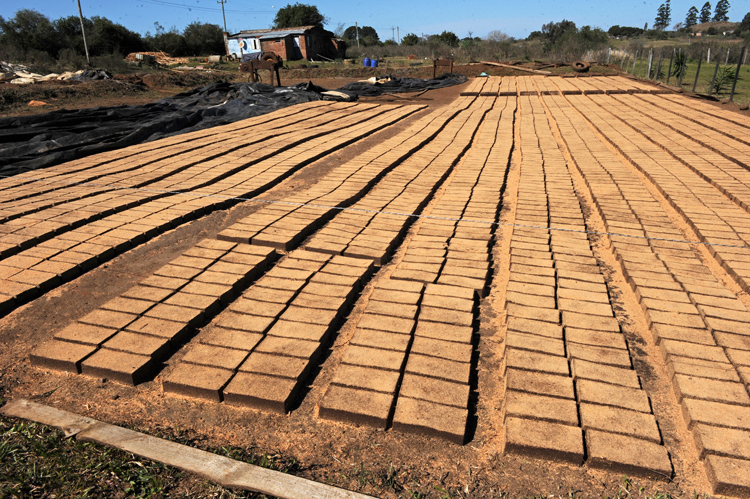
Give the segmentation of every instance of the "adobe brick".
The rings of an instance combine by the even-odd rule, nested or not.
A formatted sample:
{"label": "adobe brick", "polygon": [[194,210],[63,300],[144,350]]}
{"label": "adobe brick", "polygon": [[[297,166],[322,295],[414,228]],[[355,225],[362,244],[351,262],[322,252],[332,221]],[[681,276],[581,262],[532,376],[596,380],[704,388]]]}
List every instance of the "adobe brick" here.
{"label": "adobe brick", "polygon": [[411,334],[414,327],[414,321],[412,320],[396,317],[384,315],[371,314],[367,308],[365,313],[361,318],[358,324],[358,327],[363,328],[403,334]]}
{"label": "adobe brick", "polygon": [[[406,352],[411,336],[399,334],[383,332],[374,330],[358,328],[350,340],[350,344],[381,349],[396,350],[394,351]],[[445,342],[449,343],[455,347],[461,345],[451,342]]]}
{"label": "adobe brick", "polygon": [[134,314],[130,314],[106,310],[98,309],[90,313],[79,319],[79,322],[107,328],[118,329],[122,329],[139,317]]}
{"label": "adobe brick", "polygon": [[394,397],[400,374],[396,371],[389,371],[366,367],[342,364],[336,369],[332,383],[337,385],[355,388],[360,388],[385,393]]}
{"label": "adobe brick", "polygon": [[672,475],[672,468],[667,450],[661,445],[629,436],[594,430],[586,430],[585,432],[588,455],[587,464],[592,467],[609,470],[615,472],[665,480],[669,480]]}
{"label": "adobe brick", "polygon": [[127,330],[134,332],[170,339],[175,343],[179,343],[183,341],[187,335],[192,330],[186,323],[169,321],[150,317],[141,317],[127,326]]}
{"label": "adobe brick", "polygon": [[538,335],[562,340],[563,336],[563,329],[561,325],[540,321],[516,317],[508,317],[507,322],[507,329],[510,330]]}
{"label": "adobe brick", "polygon": [[386,429],[390,412],[394,399],[392,395],[383,393],[340,386],[331,384],[320,403],[319,412],[319,417],[324,419],[347,422],[382,429]]}
{"label": "adobe brick", "polygon": [[648,413],[627,410],[622,408],[592,404],[584,402],[580,404],[581,425],[584,430],[593,429],[633,436],[658,443],[662,441],[654,416]]}
{"label": "adobe brick", "polygon": [[232,371],[214,367],[202,366],[185,363],[179,363],[174,368],[163,380],[162,385],[164,391],[170,393],[217,402],[222,400],[222,389],[234,375]]}
{"label": "adobe brick", "polygon": [[693,436],[701,459],[705,459],[709,454],[735,458],[739,459],[750,460],[750,431],[725,428],[698,423],[693,426]]}
{"label": "adobe brick", "polygon": [[745,406],[741,406],[718,402],[695,399],[684,397],[681,402],[682,411],[685,419],[691,429],[697,423],[704,423],[713,425],[745,430],[750,430],[750,408]]}
{"label": "adobe brick", "polygon": [[279,290],[261,286],[261,281],[260,281],[247,290],[242,296],[245,299],[267,303],[286,304],[290,302],[294,297],[296,293],[296,290]]}
{"label": "adobe brick", "polygon": [[581,429],[578,427],[545,421],[532,420],[513,417],[505,417],[502,439],[503,454],[513,453],[545,459],[550,459],[580,465],[583,460],[583,438]]}
{"label": "adobe brick", "polygon": [[224,399],[228,404],[250,407],[262,410],[286,414],[294,401],[301,385],[295,380],[239,371],[223,390]]}
{"label": "adobe brick", "polygon": [[579,313],[567,311],[562,311],[562,323],[566,328],[570,327],[615,333],[619,333],[620,329],[618,321],[613,317],[606,317]]}
{"label": "adobe brick", "polygon": [[618,333],[612,333],[567,327],[565,331],[565,337],[568,342],[594,346],[605,347],[626,350],[627,346],[623,335]]}
{"label": "adobe brick", "polygon": [[212,367],[216,367],[231,370],[237,369],[247,356],[247,352],[241,350],[226,348],[218,346],[198,343],[193,345],[186,353],[182,360],[184,362]]}
{"label": "adobe brick", "polygon": [[411,374],[408,373],[404,375],[399,393],[399,397],[406,397],[414,399],[427,401],[449,406],[464,408],[468,406],[470,388],[468,384],[457,383],[440,379]]}
{"label": "adobe brick", "polygon": [[557,356],[565,356],[565,346],[563,340],[552,339],[541,336],[517,332],[509,329],[506,334],[506,345],[510,347],[526,350],[530,350]]}
{"label": "adobe brick", "polygon": [[659,345],[663,355],[667,357],[677,356],[688,357],[722,363],[730,363],[721,347],[703,345],[673,340],[662,340]]}
{"label": "adobe brick", "polygon": [[639,379],[635,371],[614,366],[602,365],[595,362],[591,362],[579,359],[571,359],[571,372],[574,379],[587,379],[635,388],[640,388],[640,384]]}
{"label": "adobe brick", "polygon": [[526,392],[562,398],[574,399],[574,394],[573,381],[570,377],[539,372],[527,371],[511,368],[507,368],[505,375],[505,386],[507,390]]}
{"label": "adobe brick", "polygon": [[50,340],[39,345],[31,352],[30,357],[31,364],[35,366],[55,370],[77,373],[81,373],[81,362],[88,357],[99,348],[95,345],[88,345],[56,340]]}
{"label": "adobe brick", "polygon": [[666,365],[671,379],[676,373],[696,376],[706,378],[739,382],[740,380],[734,367],[730,364],[725,364],[680,357],[672,357],[671,362]]}
{"label": "adobe brick", "polygon": [[160,359],[166,356],[172,350],[172,344],[168,339],[128,332],[126,331],[120,331],[102,345],[103,348],[141,355],[149,356],[155,359]]}
{"label": "adobe brick", "polygon": [[710,331],[705,328],[699,329],[654,323],[651,325],[651,330],[658,345],[662,340],[667,339],[683,341],[711,346],[715,346],[716,343]]}
{"label": "adobe brick", "polygon": [[231,312],[225,312],[220,315],[216,323],[218,326],[230,329],[236,329],[251,332],[264,333],[275,320],[275,317],[264,317],[245,314],[239,314]]}
{"label": "adobe brick", "polygon": [[503,411],[504,417],[514,416],[529,419],[534,419],[543,420],[567,424],[573,426],[579,426],[578,415],[575,400],[571,399],[560,398],[526,392],[520,392],[509,390],[505,392]]}
{"label": "adobe brick", "polygon": [[116,333],[118,329],[90,325],[79,323],[72,323],[53,335],[56,339],[91,345],[100,345]]}
{"label": "adobe brick", "polygon": [[545,309],[523,306],[513,303],[509,303],[506,307],[509,316],[552,323],[553,324],[560,324],[560,311],[553,309]]}
{"label": "adobe brick", "polygon": [[473,299],[469,299],[454,297],[442,296],[434,294],[425,294],[422,300],[421,306],[448,309],[471,314],[474,311],[475,303]]}
{"label": "adobe brick", "polygon": [[708,477],[713,487],[713,493],[718,494],[736,496],[747,496],[750,492],[750,461],[718,456],[709,455],[705,461]]}
{"label": "adobe brick", "polygon": [[578,379],[576,382],[576,389],[579,401],[603,405],[609,405],[623,408],[645,413],[651,413],[651,408],[648,397],[643,390],[618,385],[614,385],[586,379]]}
{"label": "adobe brick", "polygon": [[672,380],[674,390],[679,402],[684,397],[722,402],[739,405],[750,406],[750,399],[744,386],[740,383],[700,377],[693,375],[679,374],[675,374]]}
{"label": "adobe brick", "polygon": [[306,377],[313,365],[309,359],[284,356],[272,355],[259,352],[253,352],[239,367],[239,371],[244,372],[251,372],[259,374],[281,377],[301,381]]}
{"label": "adobe brick", "polygon": [[140,355],[112,350],[100,349],[81,363],[81,372],[86,375],[96,377],[105,378],[129,385],[136,385],[146,380],[153,372],[156,366],[151,356]]}
{"label": "adobe brick", "polygon": [[506,292],[506,307],[511,303],[529,307],[535,307],[549,309],[556,309],[556,302],[554,296],[542,296],[538,295],[521,293],[510,290]]}
{"label": "adobe brick", "polygon": [[627,368],[631,368],[631,362],[629,354],[626,349],[617,349],[587,345],[572,342],[567,344],[568,350],[568,356],[572,359],[577,359],[586,360],[603,364],[617,366]]}
{"label": "adobe brick", "polygon": [[424,320],[419,320],[414,333],[415,336],[421,336],[436,339],[461,343],[471,343],[473,335],[473,328],[468,326],[464,326],[442,323],[437,323]]}
{"label": "adobe brick", "polygon": [[293,338],[294,339],[271,336],[267,336],[264,340],[259,343],[255,351],[263,353],[310,359],[314,360],[320,352],[320,343],[316,342]]}
{"label": "adobe brick", "polygon": [[435,358],[414,353],[411,353],[408,358],[405,370],[408,373],[418,374],[431,377],[443,379],[460,383],[469,384],[471,369],[471,364],[467,363]]}
{"label": "adobe brick", "polygon": [[509,347],[506,351],[505,364],[506,368],[515,368],[568,376],[570,371],[566,357],[555,356],[524,350]]}
{"label": "adobe brick", "polygon": [[464,443],[465,437],[466,425],[468,418],[468,410],[443,405],[405,397],[399,397],[393,421],[393,430],[421,434],[441,438],[460,445]]}

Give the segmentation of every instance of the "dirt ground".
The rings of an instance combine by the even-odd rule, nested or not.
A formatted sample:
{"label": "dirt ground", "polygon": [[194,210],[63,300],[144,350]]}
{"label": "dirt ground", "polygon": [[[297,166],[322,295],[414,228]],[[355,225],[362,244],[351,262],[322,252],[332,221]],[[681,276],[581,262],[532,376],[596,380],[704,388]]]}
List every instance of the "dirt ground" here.
{"label": "dirt ground", "polygon": [[[435,438],[334,423],[317,418],[316,396],[305,396],[323,390],[331,380],[314,372],[298,406],[284,416],[164,394],[160,377],[134,387],[78,375],[52,374],[29,366],[30,351],[61,328],[115,298],[204,238],[213,236],[261,207],[247,202],[227,210],[221,210],[168,231],[36,299],[0,320],[0,398],[5,399],[25,398],[153,434],[178,434],[204,448],[231,445],[299,461],[299,476],[381,497],[621,497],[690,496],[707,491],[702,475],[690,476],[691,455],[672,456],[679,471],[677,480],[655,480],[627,477],[622,474],[515,455],[502,455],[496,437],[495,421],[489,417],[501,397],[472,398],[474,406],[483,404],[482,410],[474,410],[466,445],[449,444]],[[145,103],[226,76],[180,75],[130,76],[126,82],[94,82],[75,85],[45,84],[10,91],[0,86],[0,96],[12,93],[16,103],[9,106],[5,116],[38,113],[56,109]],[[407,129],[407,123],[394,125],[303,169],[268,192],[269,199],[279,199],[314,185],[326,172]],[[644,350],[643,358],[659,354],[654,345],[639,344],[641,335],[629,332],[649,329],[642,317],[630,317],[626,311],[638,306],[627,293],[617,294],[629,286],[616,270],[610,269],[613,303],[622,305],[617,316],[630,340]],[[487,374],[499,371],[502,359],[491,347],[495,331],[488,327],[479,331],[481,375],[478,392],[498,394],[502,389],[500,381]],[[413,96],[401,94],[365,99],[361,102],[423,104],[434,110],[455,101],[466,84]],[[284,85],[309,81],[334,89],[361,76],[347,78],[319,76],[312,69],[281,76]],[[652,397],[671,398],[672,394],[664,371],[648,376],[649,366],[635,364]],[[500,313],[496,303],[503,278],[496,278],[489,296],[481,302],[480,324],[495,324]],[[677,446],[689,443],[690,433],[667,426],[661,428],[665,439]],[[470,76],[499,69],[481,64],[456,70]],[[612,255],[605,256],[604,244],[596,248],[598,258],[614,267],[617,263]],[[47,101],[49,106],[30,108],[17,104],[25,99]],[[337,339],[320,364],[335,358],[342,344]],[[656,414],[661,422],[679,420],[679,414]],[[504,205],[501,218],[512,217],[513,202]],[[592,210],[585,215],[595,220],[597,231],[605,228]],[[355,325],[345,324],[338,333],[342,339]],[[574,178],[578,188],[584,189],[583,178]],[[393,269],[387,265],[380,271],[387,274]],[[713,103],[724,110],[731,106]]]}

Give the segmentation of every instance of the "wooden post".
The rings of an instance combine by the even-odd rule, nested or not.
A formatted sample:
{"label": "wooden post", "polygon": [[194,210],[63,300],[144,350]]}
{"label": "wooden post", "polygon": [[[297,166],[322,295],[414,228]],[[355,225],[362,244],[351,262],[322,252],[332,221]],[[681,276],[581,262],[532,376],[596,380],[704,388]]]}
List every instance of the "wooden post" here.
{"label": "wooden post", "polygon": [[79,16],[81,27],[85,52],[87,60],[87,64],[90,65],[90,61],[89,54],[86,37],[85,32],[84,24],[81,7],[80,0],[78,0],[77,3],[78,4]]}
{"label": "wooden post", "polygon": [[[686,53],[684,59],[682,59],[681,69],[680,70],[679,85],[681,88],[683,80],[686,72],[687,62],[687,55]],[[682,50],[680,48],[680,54],[682,54]]]}
{"label": "wooden post", "polygon": [[647,73],[646,77],[647,79],[651,79],[651,71],[653,59],[653,49],[650,49],[649,52],[647,67]]}
{"label": "wooden post", "polygon": [[660,50],[658,60],[656,72],[655,76],[655,80],[658,81],[659,79],[661,69],[662,57],[662,53]]}
{"label": "wooden post", "polygon": [[717,56],[715,70],[713,76],[710,86],[709,91],[709,95],[710,97],[713,93],[715,82],[717,76],[720,63],[720,58],[718,57]]}
{"label": "wooden post", "polygon": [[695,93],[698,79],[701,67],[703,51],[703,49],[701,46],[701,52],[698,61],[698,66],[696,72],[694,83],[692,90],[693,93]]}
{"label": "wooden post", "polygon": [[607,59],[606,63],[609,64],[610,62],[610,58],[612,50],[611,48],[612,47],[608,48]]}
{"label": "wooden post", "polygon": [[711,47],[708,47],[707,56],[707,64],[711,63],[710,62],[711,54]]}
{"label": "wooden post", "polygon": [[670,84],[669,83],[671,76],[672,66],[675,53],[675,49],[673,47],[673,51],[670,57],[669,67],[667,77],[666,84]]}
{"label": "wooden post", "polygon": [[740,55],[738,58],[738,62],[733,82],[732,89],[730,95],[730,102],[733,101],[733,97],[735,92],[736,84],[738,80],[742,62],[746,52],[746,47],[743,47]]}
{"label": "wooden post", "polygon": [[636,51],[634,55],[632,71],[632,74],[635,75],[635,69],[638,55],[638,51]]}

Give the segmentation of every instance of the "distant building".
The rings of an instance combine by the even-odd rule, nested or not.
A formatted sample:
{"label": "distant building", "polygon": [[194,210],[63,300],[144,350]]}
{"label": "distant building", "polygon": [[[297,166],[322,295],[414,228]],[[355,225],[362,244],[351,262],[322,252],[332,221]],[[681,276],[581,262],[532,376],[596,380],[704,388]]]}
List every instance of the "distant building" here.
{"label": "distant building", "polygon": [[303,26],[290,28],[245,30],[235,34],[224,33],[227,55],[242,59],[247,54],[256,54],[262,52],[273,52],[284,60],[321,60],[343,58],[345,53],[345,41],[335,38],[333,33],[317,26]]}

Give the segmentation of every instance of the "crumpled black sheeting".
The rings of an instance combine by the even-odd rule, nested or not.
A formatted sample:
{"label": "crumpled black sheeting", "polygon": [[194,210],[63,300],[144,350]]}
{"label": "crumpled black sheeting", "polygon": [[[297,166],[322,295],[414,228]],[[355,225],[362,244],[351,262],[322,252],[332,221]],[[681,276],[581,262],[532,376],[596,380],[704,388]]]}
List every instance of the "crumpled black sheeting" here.
{"label": "crumpled black sheeting", "polygon": [[464,83],[469,79],[465,76],[451,73],[447,73],[432,79],[400,78],[396,77],[392,77],[390,81],[373,84],[365,82],[354,82],[344,85],[340,90],[357,93],[360,97],[365,97],[377,96],[389,93],[414,92],[442,88]]}
{"label": "crumpled black sheeting", "polygon": [[0,118],[0,175],[9,175],[51,166],[101,152],[117,149],[166,137],[226,124],[260,115],[295,104],[320,100],[356,100],[358,95],[371,96],[389,92],[408,92],[448,86],[466,82],[466,76],[444,75],[434,80],[396,78],[386,84],[351,84],[337,90],[346,96],[334,96],[322,94],[327,90],[311,83],[287,87],[276,87],[261,83],[215,83],[146,105],[90,108],[77,110],[63,110],[31,116]]}

